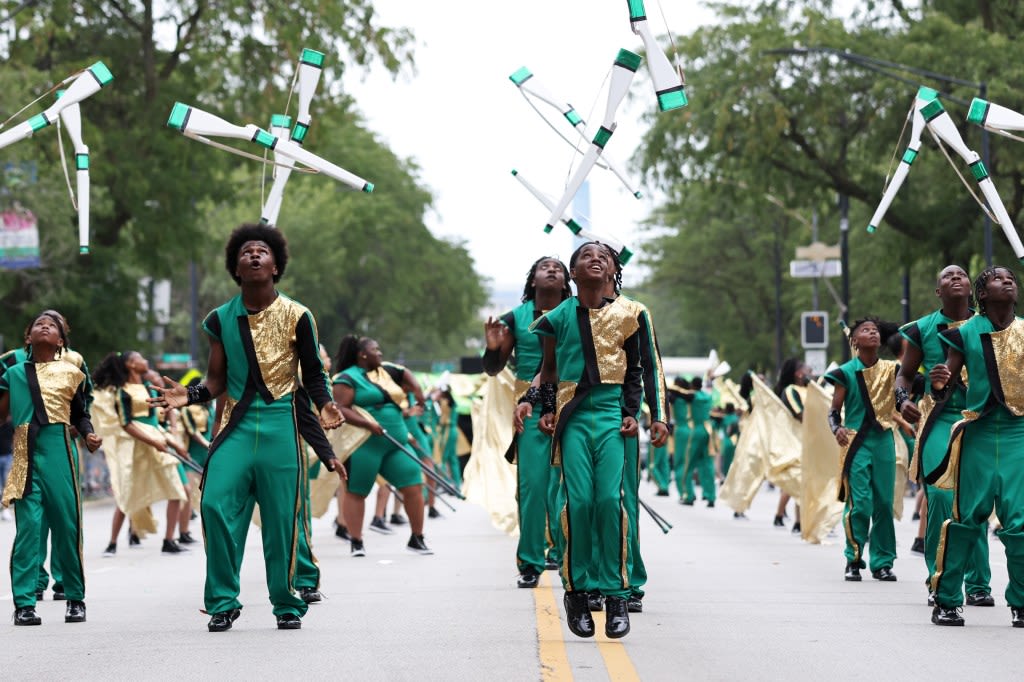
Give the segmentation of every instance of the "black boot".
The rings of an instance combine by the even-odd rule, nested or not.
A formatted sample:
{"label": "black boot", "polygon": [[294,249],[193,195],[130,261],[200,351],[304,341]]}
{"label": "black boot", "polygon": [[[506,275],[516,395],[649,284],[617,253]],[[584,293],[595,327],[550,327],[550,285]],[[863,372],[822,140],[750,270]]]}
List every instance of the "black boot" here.
{"label": "black boot", "polygon": [[208,624],[208,630],[211,632],[222,632],[231,629],[233,623],[240,615],[240,609],[236,608],[230,610],[213,614]]}
{"label": "black boot", "polygon": [[563,600],[569,629],[575,636],[587,638],[595,636],[595,628],[588,604],[587,592],[575,591],[565,593]]}
{"label": "black boot", "polygon": [[[16,608],[13,619],[16,626],[22,626],[41,625],[41,619],[36,612],[34,607],[29,606]],[[591,622],[591,634],[593,634],[593,626]]]}
{"label": "black boot", "polygon": [[965,622],[959,613],[961,609],[958,607],[946,607],[937,603],[933,610],[931,620],[933,624],[944,626],[963,626]]}
{"label": "black boot", "polygon": [[847,581],[861,581],[860,568],[857,564],[850,563],[846,566],[844,578]]}
{"label": "black boot", "polygon": [[630,625],[628,611],[627,600],[622,597],[607,596],[605,599],[606,615],[605,633],[607,637],[612,639],[624,637],[630,630]]}
{"label": "black boot", "polygon": [[77,623],[86,621],[86,604],[82,601],[72,600],[68,600],[66,608],[65,619],[65,623]]}

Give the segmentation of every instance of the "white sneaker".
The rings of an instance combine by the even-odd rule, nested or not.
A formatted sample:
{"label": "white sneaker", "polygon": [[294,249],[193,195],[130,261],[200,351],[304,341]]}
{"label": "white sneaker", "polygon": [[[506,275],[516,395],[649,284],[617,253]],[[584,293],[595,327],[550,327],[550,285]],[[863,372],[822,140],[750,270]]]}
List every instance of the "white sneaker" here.
{"label": "white sneaker", "polygon": [[0,511],[0,520],[6,521],[10,521],[14,518],[9,508],[2,508]]}

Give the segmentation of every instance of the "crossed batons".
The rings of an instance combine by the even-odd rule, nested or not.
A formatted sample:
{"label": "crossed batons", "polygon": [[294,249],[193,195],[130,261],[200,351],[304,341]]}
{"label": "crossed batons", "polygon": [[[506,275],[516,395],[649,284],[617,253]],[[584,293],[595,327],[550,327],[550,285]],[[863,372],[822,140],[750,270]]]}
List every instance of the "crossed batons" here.
{"label": "crossed batons", "polygon": [[[966,163],[985,199],[984,204],[971,192],[982,208],[1001,227],[1019,262],[1024,263],[1024,248],[1005,207],[980,156],[967,146],[951,118],[939,100],[937,91],[921,86],[908,113],[908,120],[911,124],[910,140],[898,166],[867,228],[868,232],[874,233],[907,176],[911,167],[919,152],[923,133],[927,129],[945,154],[943,143],[953,149]],[[975,97],[969,109],[968,121],[994,132],[1018,139],[1007,131],[1024,129],[1024,115]]]}
{"label": "crossed batons", "polygon": [[[57,99],[49,108],[4,132],[0,133],[0,149],[18,142],[55,123],[60,127],[62,123],[72,141],[75,153],[77,196],[77,206],[75,192],[71,193],[72,202],[76,207],[78,216],[79,250],[81,254],[89,254],[89,199],[90,187],[89,164],[89,148],[84,143],[81,132],[81,115],[79,103],[96,93],[113,80],[113,75],[102,62],[97,62],[88,68],[70,76],[18,112],[19,114],[50,92],[56,92]],[[60,90],[65,84],[67,89]]]}
{"label": "crossed batons", "polygon": [[[621,49],[613,62],[604,115],[600,125],[584,152],[580,149],[577,142],[556,131],[583,158],[557,202],[527,181],[519,171],[513,169],[512,174],[550,213],[543,231],[550,233],[556,223],[563,222],[576,236],[608,244],[618,251],[620,264],[625,265],[632,258],[633,252],[618,239],[596,234],[584,228],[567,214],[569,205],[595,166],[610,170],[636,198],[642,197],[616,163],[605,154],[605,148],[616,128],[616,113],[630,86],[642,59],[635,53]],[[628,0],[631,30],[642,39],[647,56],[650,73],[660,110],[667,111],[684,107],[688,104],[682,72],[672,65],[665,53],[657,43],[649,27],[643,0]],[[586,123],[571,105],[557,98],[546,89],[529,69],[522,67],[509,77],[542,118],[546,118],[530,101],[531,97],[556,109],[573,128],[578,136],[587,142]]]}

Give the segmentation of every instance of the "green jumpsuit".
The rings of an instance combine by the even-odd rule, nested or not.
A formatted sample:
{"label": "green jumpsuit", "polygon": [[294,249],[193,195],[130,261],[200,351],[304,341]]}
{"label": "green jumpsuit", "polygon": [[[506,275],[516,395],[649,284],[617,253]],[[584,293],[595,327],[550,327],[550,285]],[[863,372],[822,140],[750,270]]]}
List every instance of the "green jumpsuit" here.
{"label": "green jumpsuit", "polygon": [[[937,405],[931,397],[925,397],[918,406],[922,409],[922,418],[917,428],[917,437],[913,455],[922,479],[939,467],[945,456],[952,427],[959,420],[966,403],[966,387],[959,381],[944,402]],[[922,353],[922,370],[927,378],[932,367],[945,361],[946,349],[940,339],[940,332],[957,327],[962,323],[948,318],[939,310],[901,328],[901,335]],[[935,571],[935,559],[943,523],[952,516],[953,492],[924,482],[927,507],[925,542],[925,561],[930,583]],[[987,533],[982,533],[976,538],[977,544],[968,557],[964,578],[968,594],[990,593],[991,573]]]}
{"label": "green jumpsuit", "polygon": [[963,587],[968,561],[986,535],[987,521],[994,508],[1002,527],[997,533],[1005,548],[1009,580],[1005,593],[1007,605],[1017,608],[1024,607],[1024,417],[1024,382],[1021,377],[1024,366],[1024,320],[1018,318],[1006,329],[997,331],[988,317],[977,314],[958,328],[940,332],[942,342],[962,353],[968,376],[965,417],[951,431],[950,446],[943,461],[925,480],[929,483],[940,483],[939,475],[948,473],[954,489],[951,516],[942,524],[932,585],[939,605],[955,608],[963,603]]}
{"label": "green jumpsuit", "polygon": [[85,374],[71,363],[56,360],[43,363],[28,361],[10,367],[0,378],[0,390],[9,394],[12,421],[15,427],[13,464],[3,495],[3,505],[15,505],[17,529],[10,564],[12,589],[15,608],[35,606],[39,567],[43,558],[40,554],[40,538],[44,525],[51,529],[54,555],[60,557],[64,590],[69,600],[84,601],[85,593],[82,553],[82,526],[78,455],[70,430],[72,426],[83,436],[94,432],[86,411]]}
{"label": "green jumpsuit", "polygon": [[674,426],[673,433],[674,451],[673,470],[676,487],[680,500],[684,501],[688,498],[686,492],[685,473],[689,467],[688,460],[692,430],[692,422],[690,413],[693,391],[672,386],[670,396],[670,403]]}
{"label": "green jumpsuit", "polygon": [[725,413],[721,420],[721,438],[722,446],[721,461],[722,477],[727,476],[729,470],[734,457],[739,429],[739,415],[735,413]]}
{"label": "green jumpsuit", "polygon": [[[301,421],[311,415],[310,399],[320,410],[332,400],[320,358],[315,323],[307,308],[280,293],[273,303],[261,312],[249,314],[238,295],[208,315],[203,329],[223,345],[227,362],[227,390],[222,427],[212,442],[204,474],[201,509],[207,558],[206,611],[213,614],[239,608],[239,574],[254,503],[260,504],[266,578],[274,615],[304,614],[308,606],[293,592],[299,536],[309,531],[301,521],[307,463],[300,436]],[[296,379],[301,364],[304,391]]]}
{"label": "green jumpsuit", "polygon": [[696,497],[692,473],[697,472],[702,490],[702,499],[713,503],[716,499],[716,486],[714,460],[709,454],[710,436],[710,419],[713,397],[709,390],[694,391],[690,405],[690,414],[691,430],[686,458],[686,466],[683,473],[685,497],[685,501],[693,501]]}
{"label": "green jumpsuit", "polygon": [[895,444],[891,416],[895,408],[894,394],[896,362],[880,359],[870,368],[865,367],[858,356],[825,375],[826,381],[846,388],[844,426],[850,432],[851,441],[842,459],[839,500],[845,502],[843,523],[846,536],[845,554],[848,564],[863,568],[864,545],[870,543],[870,568],[873,572],[892,566],[896,556],[893,504],[896,466]]}
{"label": "green jumpsuit", "polygon": [[[561,555],[564,540],[558,523],[560,470],[550,463],[551,438],[536,428],[540,418],[540,408],[536,405],[533,414],[524,421],[524,432],[515,436],[511,449],[517,464],[517,478],[516,497],[518,508],[520,535],[516,553],[517,568],[521,574],[528,569],[538,573],[544,572],[549,549],[555,560]],[[535,308],[534,301],[530,299],[500,318],[514,338],[514,361],[516,380],[516,400],[522,398],[533,379],[540,370],[542,351],[539,337],[530,331],[530,326],[543,312]]]}
{"label": "green jumpsuit", "polygon": [[535,333],[554,338],[558,379],[555,434],[552,440],[552,464],[561,464],[564,503],[559,519],[565,538],[565,551],[561,565],[561,577],[566,591],[599,591],[603,596],[628,597],[630,593],[629,518],[624,490],[630,485],[625,477],[626,441],[620,430],[623,418],[638,415],[644,389],[653,420],[666,421],[664,378],[654,376],[661,362],[641,361],[645,353],[652,359],[657,354],[652,327],[645,309],[640,304],[621,297],[592,310],[580,307],[578,298],[572,297],[538,319],[532,327]]}

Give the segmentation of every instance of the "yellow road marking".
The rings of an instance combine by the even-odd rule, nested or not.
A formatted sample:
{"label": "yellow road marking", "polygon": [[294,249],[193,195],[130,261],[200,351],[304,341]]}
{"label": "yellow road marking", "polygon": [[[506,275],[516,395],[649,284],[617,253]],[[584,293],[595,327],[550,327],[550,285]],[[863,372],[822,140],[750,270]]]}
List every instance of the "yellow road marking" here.
{"label": "yellow road marking", "polygon": [[609,678],[613,682],[639,682],[640,678],[621,640],[607,638],[604,633],[605,619],[605,613],[594,613],[597,646],[605,663]]}
{"label": "yellow road marking", "polygon": [[545,571],[541,576],[538,588],[534,590],[540,663],[542,678],[545,682],[556,682],[571,681],[573,677],[568,658],[560,620],[560,609],[557,603],[549,572]]}

